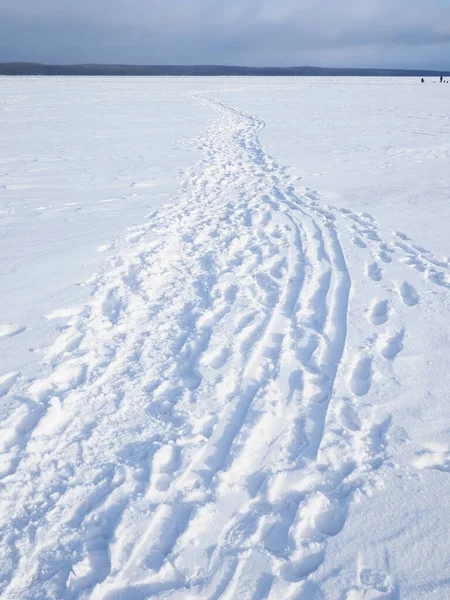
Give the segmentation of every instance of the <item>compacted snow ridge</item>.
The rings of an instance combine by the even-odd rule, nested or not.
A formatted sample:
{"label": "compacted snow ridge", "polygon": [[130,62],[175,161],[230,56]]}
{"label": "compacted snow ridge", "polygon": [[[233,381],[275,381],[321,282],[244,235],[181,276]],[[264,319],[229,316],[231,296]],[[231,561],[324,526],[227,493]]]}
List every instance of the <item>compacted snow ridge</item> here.
{"label": "compacted snow ridge", "polygon": [[[135,600],[155,597],[170,598],[241,599],[400,598],[400,585],[391,569],[389,553],[353,550],[354,561],[346,575],[333,584],[333,565],[321,576],[353,507],[364,506],[392,477],[396,466],[389,449],[392,416],[386,406],[395,400],[400,384],[395,361],[408,349],[410,324],[430,297],[446,297],[450,286],[450,263],[413,242],[404,232],[383,233],[371,215],[324,205],[317,191],[297,191],[290,172],[264,151],[258,139],[264,123],[258,118],[199,93],[192,98],[212,114],[210,128],[194,142],[203,158],[186,172],[175,202],[158,208],[111,250],[110,268],[93,278],[94,291],[84,304],[47,316],[67,319],[67,325],[46,353],[38,377],[31,382],[14,371],[0,377],[0,395],[13,394],[19,405],[1,424],[0,594],[2,598]],[[450,471],[450,450],[430,442],[407,469]],[[0,336],[20,336],[23,325],[0,325]]]}

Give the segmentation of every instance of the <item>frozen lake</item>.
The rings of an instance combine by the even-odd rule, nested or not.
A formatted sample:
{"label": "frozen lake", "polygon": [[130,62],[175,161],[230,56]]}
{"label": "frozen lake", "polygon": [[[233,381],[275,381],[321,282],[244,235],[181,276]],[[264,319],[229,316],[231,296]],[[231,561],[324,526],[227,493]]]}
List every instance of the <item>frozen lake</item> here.
{"label": "frozen lake", "polygon": [[394,599],[449,598],[448,536],[450,479],[450,421],[448,412],[450,320],[449,162],[450,144],[449,86],[412,79],[324,78],[17,78],[0,78],[0,368],[1,530],[0,593],[6,598],[143,599],[147,598]]}

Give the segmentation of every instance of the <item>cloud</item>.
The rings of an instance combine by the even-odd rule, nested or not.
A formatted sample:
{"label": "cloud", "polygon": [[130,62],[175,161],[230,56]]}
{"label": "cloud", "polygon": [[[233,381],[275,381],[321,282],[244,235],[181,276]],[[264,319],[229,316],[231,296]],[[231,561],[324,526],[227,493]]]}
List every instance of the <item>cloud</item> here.
{"label": "cloud", "polygon": [[38,0],[0,0],[0,60],[24,60],[57,63],[90,62],[153,64],[209,64],[280,65],[357,66],[450,68],[450,2],[442,0],[320,0],[193,0]]}

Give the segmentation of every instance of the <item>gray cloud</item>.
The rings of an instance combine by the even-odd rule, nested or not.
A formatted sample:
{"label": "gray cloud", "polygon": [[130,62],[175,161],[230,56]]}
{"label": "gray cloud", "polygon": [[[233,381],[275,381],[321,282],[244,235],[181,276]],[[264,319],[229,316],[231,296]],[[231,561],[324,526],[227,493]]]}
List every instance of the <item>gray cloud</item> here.
{"label": "gray cloud", "polygon": [[0,0],[0,61],[24,60],[55,63],[84,62],[134,63],[139,64],[219,64],[266,65],[370,66],[407,68],[412,67],[450,69],[450,0],[320,0],[170,0],[17,0]]}

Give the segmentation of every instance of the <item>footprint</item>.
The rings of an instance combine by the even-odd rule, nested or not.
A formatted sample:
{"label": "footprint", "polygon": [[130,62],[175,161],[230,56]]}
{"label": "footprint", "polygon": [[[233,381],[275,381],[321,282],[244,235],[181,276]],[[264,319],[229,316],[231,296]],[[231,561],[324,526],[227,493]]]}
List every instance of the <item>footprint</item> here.
{"label": "footprint", "polygon": [[48,409],[42,418],[38,422],[34,430],[33,435],[35,439],[41,436],[45,436],[52,435],[56,433],[61,433],[71,417],[67,414],[65,414],[59,397],[55,396],[50,399]]}
{"label": "footprint", "polygon": [[317,550],[308,551],[308,549],[303,549],[303,548],[294,554],[293,559],[283,565],[280,574],[287,581],[296,582],[307,577],[319,568],[324,559],[324,550],[321,548]]}
{"label": "footprint", "polygon": [[113,244],[102,244],[104,245],[101,245],[97,248],[97,252],[102,253],[108,252],[109,251],[113,248]]}
{"label": "footprint", "polygon": [[379,351],[381,355],[385,358],[389,360],[393,359],[402,351],[403,347],[404,330],[402,330],[391,337],[380,340],[379,347]]}
{"label": "footprint", "polygon": [[359,581],[362,587],[367,590],[374,590],[383,594],[381,598],[386,597],[384,594],[389,594],[393,592],[393,588],[391,584],[390,577],[386,572],[379,570],[364,568],[359,571]]}
{"label": "footprint", "polygon": [[426,267],[424,263],[420,259],[415,256],[412,256],[408,255],[408,256],[401,259],[399,260],[405,264],[413,267],[417,270],[422,273],[426,271]]}
{"label": "footprint", "polygon": [[139,231],[126,236],[126,241],[131,244],[135,244],[141,240],[144,237],[145,233],[144,231]]}
{"label": "footprint", "polygon": [[286,258],[283,257],[282,259],[277,261],[269,270],[269,272],[271,276],[277,279],[281,279],[287,267],[287,263]]}
{"label": "footprint", "polygon": [[230,303],[231,304],[235,302],[237,294],[239,289],[237,285],[235,284],[230,284],[223,292],[223,296],[226,302]]}
{"label": "footprint", "polygon": [[321,533],[327,536],[335,536],[341,531],[344,525],[346,516],[345,510],[339,503],[337,499],[331,499],[322,493],[318,493],[311,498],[309,509],[312,513],[315,528]]}
{"label": "footprint", "polygon": [[363,232],[366,236],[368,238],[371,240],[375,241],[380,242],[382,241],[380,237],[376,231],[368,229],[363,230]]}
{"label": "footprint", "polygon": [[381,250],[379,254],[379,257],[382,262],[387,263],[388,263],[392,262],[392,258],[386,251],[382,250]]}
{"label": "footprint", "polygon": [[430,281],[435,284],[443,287],[450,288],[450,283],[449,283],[447,275],[444,273],[433,270],[435,269],[430,269],[427,276],[429,281]]}
{"label": "footprint", "polygon": [[260,224],[263,226],[267,226],[268,224],[272,219],[272,215],[269,210],[264,210],[261,214],[259,218]]}
{"label": "footprint", "polygon": [[179,448],[172,444],[167,444],[162,446],[157,450],[153,456],[152,464],[152,468],[153,472],[158,473],[172,473],[175,469],[177,465],[179,458]]}
{"label": "footprint", "polygon": [[224,347],[215,352],[211,356],[206,358],[206,362],[214,369],[219,369],[223,367],[227,361],[231,354],[231,350],[227,347]]}
{"label": "footprint", "polygon": [[0,398],[8,393],[10,389],[16,381],[19,375],[20,374],[16,372],[12,372],[5,375],[1,376],[0,377]]}
{"label": "footprint", "polygon": [[418,453],[418,458],[414,461],[414,465],[418,468],[423,469],[436,469],[445,472],[450,472],[450,449],[443,445],[435,443],[430,443],[425,449]]}
{"label": "footprint", "polygon": [[370,312],[370,320],[373,325],[380,325],[386,322],[388,318],[389,305],[387,300],[383,300],[376,303],[371,307]]}
{"label": "footprint", "polygon": [[176,445],[167,444],[160,447],[155,453],[152,459],[152,466],[149,487],[146,494],[149,499],[159,492],[163,492],[168,490],[173,480],[173,474],[179,466],[181,461],[180,450]]}
{"label": "footprint", "polygon": [[6,325],[0,325],[0,338],[7,337],[12,337],[18,335],[24,331],[25,331],[26,327],[21,325],[8,324]]}
{"label": "footprint", "polygon": [[277,239],[281,239],[282,237],[282,233],[281,229],[279,225],[276,225],[269,233],[273,238]]}
{"label": "footprint", "polygon": [[46,352],[46,358],[51,359],[66,352],[70,352],[78,348],[84,337],[76,327],[67,327],[62,334],[57,337],[54,343],[50,346]]}
{"label": "footprint", "polygon": [[239,277],[244,277],[252,273],[261,262],[261,258],[258,254],[253,254],[243,262],[243,263],[236,271],[236,275]]}
{"label": "footprint", "polygon": [[381,251],[384,251],[388,253],[395,254],[395,249],[390,245],[384,242],[382,243],[380,243],[379,247]]}
{"label": "footprint", "polygon": [[372,373],[372,358],[368,356],[365,356],[358,359],[354,367],[350,378],[349,385],[350,388],[353,393],[358,396],[363,396],[368,393],[371,385]]}
{"label": "footprint", "polygon": [[47,377],[34,380],[28,388],[28,392],[36,401],[50,400],[50,397],[56,395],[73,390],[85,382],[88,368],[88,365],[77,358],[72,358],[59,363],[51,374]]}
{"label": "footprint", "polygon": [[238,334],[252,323],[258,313],[256,310],[247,313],[242,316],[239,316],[236,321],[236,328],[234,332],[234,336]]}
{"label": "footprint", "polygon": [[382,277],[382,270],[381,270],[376,262],[373,263],[367,266],[367,275],[374,281],[381,281]]}
{"label": "footprint", "polygon": [[419,300],[419,296],[415,289],[412,285],[407,282],[403,282],[400,288],[400,295],[402,300],[406,305],[410,306],[414,306],[418,304]]}
{"label": "footprint", "polygon": [[416,244],[411,244],[412,247],[419,252],[423,254],[430,254],[430,250],[428,250],[421,246]]}
{"label": "footprint", "polygon": [[352,431],[359,431],[361,428],[361,421],[354,406],[349,398],[343,398],[343,403],[340,410],[340,421],[343,427]]}
{"label": "footprint", "polygon": [[360,248],[367,248],[367,244],[358,236],[354,236],[356,237],[353,237],[352,242],[354,245]]}
{"label": "footprint", "polygon": [[369,600],[396,600],[400,597],[398,587],[394,582],[389,572],[389,558],[386,550],[383,555],[379,555],[375,552],[371,553],[366,560],[361,557],[358,557],[357,575],[355,585],[350,588],[345,596],[345,600],[362,600],[363,598]]}
{"label": "footprint", "polygon": [[112,325],[116,325],[119,319],[123,307],[124,309],[122,299],[120,298],[118,288],[111,288],[106,293],[101,304],[101,309],[104,316]]}
{"label": "footprint", "polygon": [[396,244],[395,245],[402,250],[409,256],[416,256],[419,254],[413,248],[401,242],[396,242]]}

